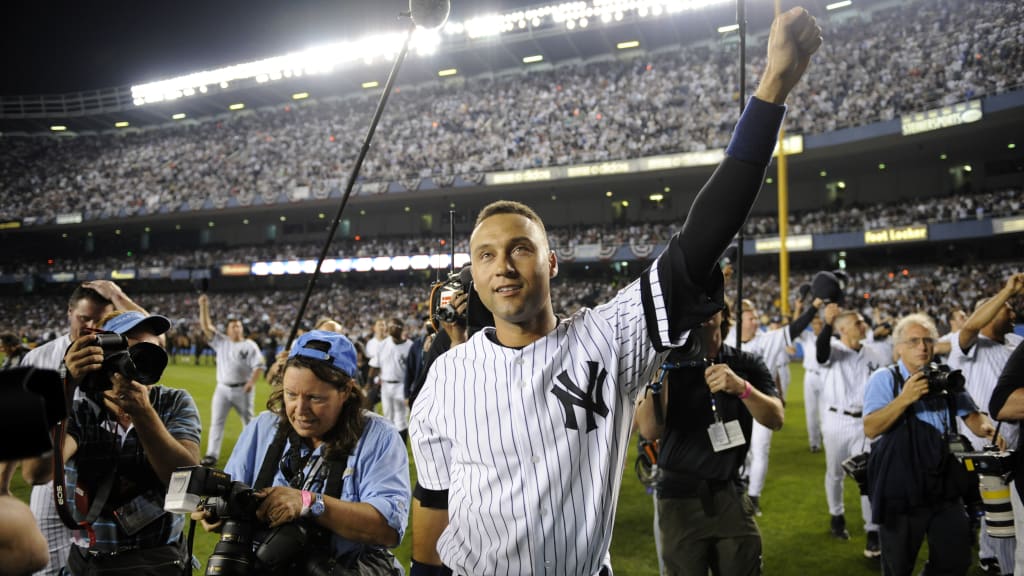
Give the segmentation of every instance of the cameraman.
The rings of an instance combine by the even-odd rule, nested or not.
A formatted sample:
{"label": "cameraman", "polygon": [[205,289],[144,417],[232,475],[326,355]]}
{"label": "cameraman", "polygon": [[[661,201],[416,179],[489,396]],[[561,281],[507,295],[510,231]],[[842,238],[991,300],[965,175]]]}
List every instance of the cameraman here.
{"label": "cameraman", "polygon": [[333,563],[362,571],[374,566],[372,573],[400,573],[396,559],[384,548],[398,546],[406,527],[410,494],[407,450],[395,428],[378,415],[363,409],[364,394],[355,381],[357,365],[355,348],[345,336],[316,329],[298,338],[267,403],[274,418],[263,413],[246,427],[235,446],[226,470],[234,478],[254,485],[279,441],[277,461],[269,462],[275,472],[273,486],[256,492],[263,499],[256,516],[273,528],[299,520],[319,529],[322,541],[314,541],[309,557],[319,551]]}
{"label": "cameraman", "polygon": [[[657,492],[657,509],[662,543],[661,552],[666,574],[707,574],[710,568],[716,574],[760,574],[762,566],[761,538],[753,514],[753,505],[737,481],[739,468],[743,465],[754,420],[773,431],[781,428],[784,417],[782,402],[777,396],[772,374],[759,357],[748,352],[739,352],[723,343],[723,311],[718,311],[694,331],[706,360],[688,361],[686,352],[674,351],[668,355],[667,364],[680,363],[680,368],[668,370],[668,383],[657,396],[649,393],[641,401],[636,416],[641,435],[649,439],[661,439],[658,462],[662,475]],[[726,441],[712,439],[712,428],[718,425],[732,426]],[[665,418],[659,425],[656,412],[659,408]]]}
{"label": "cameraman", "polygon": [[[146,312],[122,291],[120,287],[112,281],[96,280],[82,283],[74,289],[69,299],[66,314],[68,322],[68,333],[34,348],[25,354],[20,365],[52,370],[59,370],[64,355],[71,342],[97,328],[106,315],[116,310]],[[48,461],[41,466],[22,466],[22,473],[26,482],[34,485],[32,490],[30,507],[42,532],[46,536],[50,550],[50,561],[43,575],[50,576],[58,574],[65,564],[70,546],[70,532],[57,515],[54,505],[52,475]]]}
{"label": "cameraman", "polygon": [[[80,528],[73,533],[71,550],[66,562],[68,575],[119,573],[131,566],[137,574],[178,576],[189,560],[181,537],[183,518],[162,511],[167,482],[175,468],[197,465],[201,423],[194,403],[187,391],[139,384],[118,373],[103,373],[105,352],[96,342],[96,334],[87,334],[75,339],[64,356],[63,367],[67,378],[80,386],[86,378],[109,378],[110,390],[84,392],[80,387],[75,391],[62,452],[69,477],[78,478],[74,490]],[[110,313],[102,320],[102,330],[125,336],[130,347],[143,342],[160,346],[160,336],[171,326],[167,318],[132,311]],[[26,461],[25,467],[48,467],[48,460]]]}
{"label": "cameraman", "polygon": [[956,416],[960,416],[975,435],[994,440],[995,431],[988,417],[980,412],[968,393],[962,389],[935,390],[922,370],[931,362],[938,335],[933,321],[922,313],[901,318],[894,331],[895,350],[899,358],[898,364],[878,369],[869,377],[864,399],[864,433],[872,439],[882,437],[872,447],[868,470],[872,501],[873,520],[880,525],[882,573],[891,576],[911,575],[923,537],[927,536],[929,545],[928,574],[966,574],[971,563],[969,525],[962,498],[972,480],[951,452],[950,442],[956,437]]}

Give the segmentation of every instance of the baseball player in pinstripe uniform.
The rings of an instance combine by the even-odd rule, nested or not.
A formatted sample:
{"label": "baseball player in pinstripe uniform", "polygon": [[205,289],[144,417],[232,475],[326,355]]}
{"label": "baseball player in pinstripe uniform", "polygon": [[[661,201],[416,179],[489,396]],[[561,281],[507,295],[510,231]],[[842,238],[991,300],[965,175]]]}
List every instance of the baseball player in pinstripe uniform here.
{"label": "baseball player in pinstripe uniform", "polygon": [[407,436],[409,409],[405,392],[405,381],[408,368],[408,355],[413,345],[412,341],[404,338],[405,323],[399,318],[392,318],[388,324],[389,337],[384,340],[377,349],[377,358],[380,369],[380,393],[384,417],[393,423],[405,442]]}
{"label": "baseball player in pinstripe uniform", "polygon": [[[849,457],[868,451],[869,445],[865,435],[862,416],[865,388],[868,378],[877,368],[891,364],[891,357],[864,342],[867,331],[867,324],[859,313],[852,311],[842,311],[836,303],[830,303],[825,307],[824,318],[825,323],[816,341],[816,357],[823,370],[823,382],[821,422],[826,459],[825,489],[831,520],[831,530],[834,537],[845,540],[850,537],[846,527],[843,497],[843,484],[845,476],[841,463]],[[867,496],[861,496],[862,515],[867,536],[867,543],[864,553],[868,558],[877,558],[880,554],[877,525],[872,520],[870,503]],[[839,339],[832,339],[833,330],[839,334]]]}
{"label": "baseball player in pinstripe uniform", "polygon": [[[993,296],[979,301],[974,311],[961,328],[949,354],[948,364],[953,369],[962,369],[966,384],[966,390],[979,406],[987,408],[989,404],[998,379],[1012,352],[1021,343],[1021,337],[1013,333],[1016,317],[1010,301],[1024,292],[1024,274],[1013,274],[1007,281],[1003,288]],[[1003,574],[1011,574],[1016,544],[1015,538],[992,538],[982,526],[979,542],[979,557],[984,567],[988,568],[993,565],[992,558],[996,559]],[[1009,446],[1016,446],[1020,427],[1014,422],[1004,422],[999,431]],[[981,450],[992,440],[979,437],[968,428],[963,431],[976,450]]]}
{"label": "baseball player in pinstripe uniform", "polygon": [[[741,338],[743,342],[743,349],[761,358],[771,373],[780,397],[784,402],[788,391],[789,377],[788,367],[789,357],[788,348],[794,340],[808,325],[824,301],[816,298],[809,309],[787,326],[767,331],[761,331],[758,313],[752,301],[744,299],[741,304]],[[748,496],[751,500],[756,515],[761,516],[761,505],[760,498],[765,484],[769,460],[770,446],[774,431],[754,420],[747,459]],[[727,337],[727,342],[735,342],[735,327]]]}
{"label": "baseball player in pinstripe uniform", "polygon": [[217,383],[212,400],[211,419],[206,453],[201,462],[204,466],[213,466],[218,462],[223,436],[223,431],[228,413],[233,407],[240,416],[244,427],[254,416],[255,384],[265,370],[265,362],[259,347],[254,341],[245,338],[241,320],[232,319],[227,322],[227,334],[217,331],[210,316],[208,295],[203,294],[198,297],[201,328],[210,340],[209,344],[216,354],[216,373]]}
{"label": "baseball player in pinstripe uniform", "polygon": [[482,209],[470,240],[473,286],[496,322],[436,359],[413,408],[410,430],[419,483],[413,507],[413,574],[546,574],[591,576],[611,573],[608,550],[636,397],[670,349],[684,344],[689,330],[710,316],[717,307],[711,295],[722,291],[722,278],[716,262],[749,212],[769,161],[784,111],[782,104],[821,42],[820,29],[806,10],[798,8],[782,14],[773,25],[766,73],[740,121],[722,163],[695,200],[688,218],[666,249],[642,275],[606,303],[563,319],[554,315],[549,286],[559,267],[540,219],[530,208],[516,202],[497,202]]}
{"label": "baseball player in pinstripe uniform", "polygon": [[817,452],[821,451],[821,404],[820,400],[822,391],[823,381],[821,375],[822,370],[816,359],[816,338],[820,333],[823,326],[823,321],[818,315],[811,321],[811,330],[806,330],[801,333],[798,339],[802,347],[803,353],[804,378],[803,385],[805,412],[810,452]]}

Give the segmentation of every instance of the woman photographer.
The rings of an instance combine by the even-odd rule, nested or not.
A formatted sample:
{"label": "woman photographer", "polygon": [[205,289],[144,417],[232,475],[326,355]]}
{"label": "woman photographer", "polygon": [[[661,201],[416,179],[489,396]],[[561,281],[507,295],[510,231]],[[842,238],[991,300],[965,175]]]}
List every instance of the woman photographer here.
{"label": "woman photographer", "polygon": [[353,379],[357,369],[355,348],[345,336],[317,329],[300,337],[285,363],[280,385],[274,388],[267,407],[278,416],[278,427],[264,426],[240,437],[232,456],[260,453],[253,462],[258,469],[279,426],[289,434],[271,487],[256,492],[262,501],[256,515],[273,529],[297,521],[312,529],[309,545],[301,552],[304,557],[319,556],[343,569],[335,574],[401,574],[401,568],[386,548],[399,545],[406,527],[410,494],[407,451],[395,428],[380,417],[362,409],[364,395]]}

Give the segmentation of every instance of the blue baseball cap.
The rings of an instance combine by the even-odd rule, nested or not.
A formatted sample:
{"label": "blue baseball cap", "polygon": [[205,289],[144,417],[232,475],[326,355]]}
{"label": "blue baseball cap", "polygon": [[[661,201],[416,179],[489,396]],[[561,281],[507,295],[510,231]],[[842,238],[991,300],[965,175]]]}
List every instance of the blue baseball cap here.
{"label": "blue baseball cap", "polygon": [[289,358],[299,356],[328,362],[343,372],[351,378],[355,378],[357,373],[357,358],[355,348],[349,339],[343,335],[333,332],[321,330],[315,330],[305,333],[297,339],[289,354]]}
{"label": "blue baseball cap", "polygon": [[166,332],[170,329],[171,325],[170,321],[165,317],[157,315],[146,315],[137,311],[129,311],[118,315],[106,322],[103,326],[103,330],[120,334],[125,334],[140,327],[145,328],[154,335],[160,335]]}

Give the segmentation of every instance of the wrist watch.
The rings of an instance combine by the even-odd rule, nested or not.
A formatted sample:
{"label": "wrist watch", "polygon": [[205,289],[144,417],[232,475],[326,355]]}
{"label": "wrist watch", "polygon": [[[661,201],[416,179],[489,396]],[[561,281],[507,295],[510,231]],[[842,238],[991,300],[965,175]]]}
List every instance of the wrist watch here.
{"label": "wrist watch", "polygon": [[301,491],[302,503],[302,508],[300,514],[301,517],[311,517],[315,518],[320,516],[326,511],[322,493],[313,493],[304,490]]}

